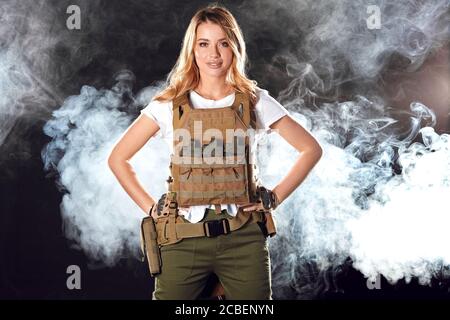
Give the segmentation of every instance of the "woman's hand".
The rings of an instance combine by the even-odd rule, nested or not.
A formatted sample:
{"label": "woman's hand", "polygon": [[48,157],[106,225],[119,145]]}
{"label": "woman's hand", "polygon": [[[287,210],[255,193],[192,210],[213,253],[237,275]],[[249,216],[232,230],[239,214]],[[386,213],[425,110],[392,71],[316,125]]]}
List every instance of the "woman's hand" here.
{"label": "woman's hand", "polygon": [[[160,218],[161,216],[162,215],[158,215],[158,211],[157,204],[155,203],[153,208],[152,208],[150,213],[153,218],[156,219]],[[179,211],[179,212],[181,215],[185,215],[189,212],[190,208],[190,206],[185,206],[187,207],[178,207]]]}
{"label": "woman's hand", "polygon": [[[157,211],[156,209],[152,209],[151,214],[151,215],[155,220],[159,218],[158,214],[157,216]],[[155,206],[156,208],[156,203]]]}
{"label": "woman's hand", "polygon": [[[273,191],[263,187],[264,186],[260,186],[258,189],[258,194],[259,199],[263,199],[254,203],[250,203],[242,205],[237,205],[238,208],[243,208],[243,211],[255,211],[260,210],[267,211],[265,210],[275,209],[280,203],[279,199],[276,193]],[[262,200],[263,200],[271,203],[266,203],[266,207],[265,209],[264,204]]]}
{"label": "woman's hand", "polygon": [[145,216],[150,216],[154,218],[155,219],[157,219],[157,214],[156,205],[158,205],[154,202],[152,203],[151,203],[149,208],[145,213],[144,212]]}
{"label": "woman's hand", "polygon": [[242,208],[244,212],[251,211],[264,210],[262,203],[263,202],[259,202],[257,203],[250,203],[242,205],[237,205],[238,209]]}

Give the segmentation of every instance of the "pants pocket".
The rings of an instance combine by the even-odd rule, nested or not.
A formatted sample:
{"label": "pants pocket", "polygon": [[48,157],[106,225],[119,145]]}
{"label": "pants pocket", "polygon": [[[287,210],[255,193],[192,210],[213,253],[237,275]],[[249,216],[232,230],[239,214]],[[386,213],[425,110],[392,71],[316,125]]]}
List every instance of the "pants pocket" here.
{"label": "pants pocket", "polygon": [[235,271],[239,274],[238,277],[244,281],[259,280],[267,280],[270,276],[270,261],[268,243],[266,238],[259,227],[256,223],[251,223],[246,225],[235,234],[233,240],[236,245],[233,245],[233,256]]}
{"label": "pants pocket", "polygon": [[163,246],[161,248],[161,259],[162,261],[161,274],[157,276],[162,279],[182,281],[186,280],[192,273],[195,259],[196,245],[196,238],[186,238],[174,244]]}
{"label": "pants pocket", "polygon": [[263,231],[259,225],[258,222],[253,222],[246,225],[242,228],[247,228],[246,234],[250,236],[251,235],[253,239],[254,238],[260,239],[264,241],[267,239]]}

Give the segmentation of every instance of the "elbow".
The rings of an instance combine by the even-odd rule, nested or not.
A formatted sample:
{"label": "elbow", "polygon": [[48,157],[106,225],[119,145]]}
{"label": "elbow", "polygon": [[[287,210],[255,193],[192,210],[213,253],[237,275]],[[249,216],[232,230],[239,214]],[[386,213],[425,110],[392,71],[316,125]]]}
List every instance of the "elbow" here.
{"label": "elbow", "polygon": [[309,154],[310,157],[314,159],[314,163],[316,163],[321,159],[323,152],[323,150],[319,143],[318,143],[314,145],[315,146],[308,149],[307,149],[306,153]]}
{"label": "elbow", "polygon": [[315,152],[317,156],[318,160],[320,160],[320,158],[321,158],[323,154],[323,150],[322,146],[318,143],[316,148],[316,152]]}
{"label": "elbow", "polygon": [[116,161],[113,155],[114,154],[110,154],[108,157],[107,161],[108,165],[109,168],[113,171]]}
{"label": "elbow", "polygon": [[120,158],[119,160],[114,152],[112,152],[108,157],[107,161],[108,165],[109,168],[114,172],[115,169],[120,162]]}
{"label": "elbow", "polygon": [[107,163],[109,168],[114,171],[116,168],[120,168],[127,164],[127,162],[131,159],[128,156],[122,149],[115,146],[110,152],[107,159]]}
{"label": "elbow", "polygon": [[108,157],[107,161],[109,169],[110,168],[112,167],[114,161],[112,156],[111,153]]}

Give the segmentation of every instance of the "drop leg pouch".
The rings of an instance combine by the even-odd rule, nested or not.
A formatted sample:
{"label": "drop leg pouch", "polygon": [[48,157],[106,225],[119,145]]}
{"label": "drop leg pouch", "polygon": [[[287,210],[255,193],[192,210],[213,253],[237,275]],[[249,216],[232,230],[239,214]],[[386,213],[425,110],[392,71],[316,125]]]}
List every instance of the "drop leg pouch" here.
{"label": "drop leg pouch", "polygon": [[160,250],[157,239],[158,237],[153,217],[147,216],[142,219],[141,226],[141,249],[144,256],[144,261],[146,256],[151,276],[153,277],[161,272],[161,267],[162,263]]}

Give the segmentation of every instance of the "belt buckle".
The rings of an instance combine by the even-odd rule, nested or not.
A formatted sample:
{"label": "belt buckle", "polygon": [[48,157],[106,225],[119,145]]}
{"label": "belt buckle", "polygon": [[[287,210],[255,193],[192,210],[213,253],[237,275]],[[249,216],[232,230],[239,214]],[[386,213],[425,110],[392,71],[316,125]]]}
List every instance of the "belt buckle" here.
{"label": "belt buckle", "polygon": [[230,229],[229,222],[227,218],[223,218],[221,219],[215,220],[211,220],[203,222],[203,226],[205,234],[209,238],[224,234],[228,234],[230,233]]}

